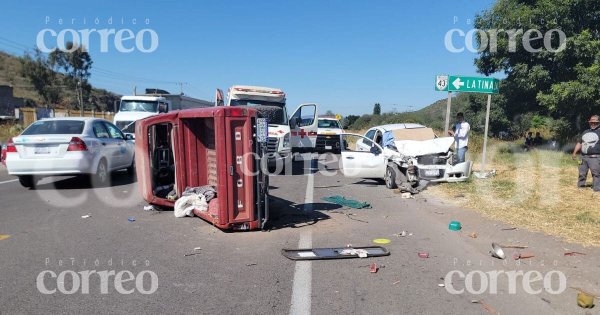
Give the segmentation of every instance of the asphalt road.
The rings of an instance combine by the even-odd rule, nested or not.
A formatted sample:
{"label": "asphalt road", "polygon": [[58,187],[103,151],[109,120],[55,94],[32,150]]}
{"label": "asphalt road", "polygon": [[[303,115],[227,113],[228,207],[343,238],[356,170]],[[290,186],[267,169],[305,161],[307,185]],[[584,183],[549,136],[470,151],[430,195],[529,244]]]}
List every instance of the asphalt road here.
{"label": "asphalt road", "polygon": [[[555,271],[549,289],[560,290],[557,271],[566,275],[569,286],[599,288],[600,254],[597,249],[583,248],[546,236],[522,230],[501,230],[505,225],[482,218],[471,211],[455,207],[424,192],[413,199],[405,199],[377,182],[345,178],[337,172],[336,162],[321,160],[319,166],[335,174],[331,176],[312,172],[308,164],[296,163],[297,174],[306,167],[306,174],[271,177],[271,204],[273,220],[269,231],[225,233],[199,218],[174,218],[172,211],[143,211],[144,202],[139,196],[136,183],[124,173],[115,174],[112,187],[94,189],[74,178],[50,178],[42,180],[36,190],[23,189],[4,169],[0,169],[0,234],[11,236],[0,240],[0,313],[95,313],[304,314],[479,314],[497,312],[503,314],[585,314],[575,303],[576,291],[567,287],[558,294],[550,294],[541,280],[531,285],[533,289],[542,289],[540,294],[526,294],[520,277],[516,283],[516,292],[511,295],[508,278],[499,274],[495,294],[489,278],[480,276],[489,271],[539,271],[543,277]],[[391,253],[388,257],[304,262],[294,262],[281,256],[281,248],[313,247],[366,246],[378,238],[390,239],[391,243],[384,245]],[[511,258],[504,261],[490,257],[488,253],[491,242],[528,244],[536,256],[520,264]],[[481,294],[466,291],[454,295],[441,285],[451,270],[473,275],[473,289],[483,289]],[[129,294],[120,293],[112,276],[104,283],[95,275],[89,275],[89,293],[83,291],[83,274],[91,270],[121,273],[127,281],[129,272],[137,279],[122,284]],[[370,209],[351,209],[324,202],[321,197],[340,195],[372,204]],[[455,274],[448,283],[456,290],[466,289],[466,281]],[[448,224],[452,219],[462,221],[463,231],[449,231]],[[564,248],[585,252],[585,256],[563,257]],[[368,265],[374,262],[381,266],[377,273],[370,273]],[[40,282],[43,290],[63,289],[50,294],[40,292]],[[477,230],[480,237],[473,239],[467,235]],[[418,252],[427,252],[430,258],[419,258]],[[406,237],[394,236],[402,231],[408,232]],[[51,278],[51,272],[64,277]],[[590,314],[599,314],[597,306]],[[38,281],[41,272],[45,280]]]}

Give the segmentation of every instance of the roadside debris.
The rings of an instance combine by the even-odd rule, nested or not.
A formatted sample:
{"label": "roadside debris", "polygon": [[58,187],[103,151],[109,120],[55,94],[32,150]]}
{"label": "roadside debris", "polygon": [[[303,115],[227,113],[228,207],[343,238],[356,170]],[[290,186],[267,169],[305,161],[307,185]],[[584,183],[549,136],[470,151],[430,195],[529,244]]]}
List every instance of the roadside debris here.
{"label": "roadside debris", "polygon": [[506,257],[505,253],[504,252],[500,246],[496,243],[492,243],[492,250],[489,252],[492,256],[493,257],[501,259],[505,259]]}
{"label": "roadside debris", "polygon": [[532,254],[522,254],[518,252],[515,252],[513,255],[513,259],[516,260],[531,258],[536,257]]}
{"label": "roadside debris", "polygon": [[393,282],[392,285],[395,285],[401,282],[400,280]]}
{"label": "roadside debris", "polygon": [[445,213],[443,212],[436,211],[435,213],[438,214],[442,215]]}
{"label": "roadside debris", "polygon": [[583,308],[593,308],[594,306],[594,296],[588,294],[583,292],[579,292],[577,295],[577,305]]}
{"label": "roadside debris", "polygon": [[255,266],[258,264],[256,263],[247,263],[246,266]]}
{"label": "roadside debris", "polygon": [[478,304],[480,304],[486,312],[490,313],[491,314],[498,314],[496,310],[492,308],[489,304],[485,303],[483,300],[471,300],[471,303]]}
{"label": "roadside debris", "polygon": [[503,248],[520,249],[525,249],[529,247],[525,245],[521,245],[505,244],[500,244],[499,246]]}
{"label": "roadside debris", "polygon": [[7,239],[11,237],[11,235],[1,234],[0,235],[0,241],[3,240]]}
{"label": "roadside debris", "polygon": [[155,210],[153,205],[146,205],[148,206],[144,206],[143,209],[145,211],[153,211]]}
{"label": "roadside debris", "polygon": [[564,256],[570,256],[583,255],[587,255],[584,253],[574,251],[570,252],[566,252],[565,251]]}
{"label": "roadside debris", "polygon": [[373,273],[377,273],[377,272],[379,269],[378,265],[376,263],[372,263],[370,266],[370,272]]}
{"label": "roadside debris", "polygon": [[401,194],[401,198],[404,199],[414,199],[413,195],[409,192],[404,192],[402,193]]}
{"label": "roadside debris", "polygon": [[136,221],[135,217],[130,216],[129,218],[128,216],[128,221],[131,222],[132,222]]}
{"label": "roadside debris", "polygon": [[445,284],[441,283],[437,285],[439,286],[437,287],[445,287]]}
{"label": "roadside debris", "polygon": [[551,301],[547,299],[542,297],[541,300],[549,304],[551,304]]}
{"label": "roadside debris", "polygon": [[476,171],[472,173],[475,178],[481,179],[485,179],[490,178],[495,176],[497,172],[496,170],[493,170],[485,172],[477,171]]}
{"label": "roadside debris", "polygon": [[344,196],[340,196],[336,195],[336,196],[325,197],[321,198],[321,200],[352,208],[357,209],[367,209],[371,208],[371,205],[367,202],[362,202],[355,200],[350,199],[346,199]]}
{"label": "roadside debris", "polygon": [[401,231],[403,232],[393,234],[394,236],[399,237],[411,236],[414,234],[412,233],[408,233],[405,231]]}
{"label": "roadside debris", "polygon": [[460,222],[458,221],[451,221],[449,225],[449,229],[453,231],[457,231],[461,230],[462,227]]}
{"label": "roadside debris", "polygon": [[89,214],[87,215],[85,215],[81,216],[82,219],[89,218],[92,216]]}
{"label": "roadside debris", "polygon": [[191,256],[198,254],[199,254],[198,250],[199,251],[203,248],[199,247],[195,247],[194,250],[194,252],[185,254],[184,257]]}
{"label": "roadside debris", "polygon": [[373,243],[380,244],[387,244],[391,243],[391,240],[382,238],[378,238],[380,239],[375,239],[374,238]]}
{"label": "roadside debris", "polygon": [[346,247],[326,248],[292,249],[282,249],[282,255],[291,260],[313,260],[336,259],[362,258],[371,257],[387,256],[391,254],[386,248],[379,246],[368,246],[366,247],[352,247],[350,248]]}
{"label": "roadside debris", "polygon": [[504,231],[508,231],[515,230],[518,228],[516,227],[512,227],[508,228],[503,228],[500,230]]}
{"label": "roadside debris", "polygon": [[476,238],[478,237],[478,233],[477,232],[473,232],[467,235],[472,238]]}
{"label": "roadside debris", "polygon": [[419,252],[418,255],[421,258],[429,258],[429,253],[425,252]]}

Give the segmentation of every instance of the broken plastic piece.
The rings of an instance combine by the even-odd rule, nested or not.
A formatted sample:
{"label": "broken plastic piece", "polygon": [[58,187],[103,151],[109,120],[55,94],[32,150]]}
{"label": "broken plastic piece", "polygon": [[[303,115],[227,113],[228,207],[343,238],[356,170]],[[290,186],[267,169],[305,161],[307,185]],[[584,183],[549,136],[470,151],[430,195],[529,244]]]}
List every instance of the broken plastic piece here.
{"label": "broken plastic piece", "polygon": [[359,254],[364,253],[368,257],[377,257],[390,255],[390,252],[386,248],[379,246],[370,246],[366,247],[359,247],[349,248],[345,247],[329,248],[319,248],[297,249],[282,249],[282,255],[291,260],[312,260],[335,259],[339,259],[360,258]]}
{"label": "broken plastic piece", "polygon": [[377,272],[379,268],[376,263],[372,263],[370,266],[370,272],[373,273],[377,273]]}
{"label": "broken plastic piece", "polygon": [[136,220],[134,217],[130,216],[129,218],[128,216],[128,221],[131,222],[137,221]]}
{"label": "broken plastic piece", "polygon": [[419,252],[418,255],[421,258],[429,258],[429,253],[425,252]]}
{"label": "broken plastic piece", "polygon": [[373,243],[380,244],[387,244],[391,243],[391,240],[387,239],[379,238],[380,239],[375,239],[374,238]]}
{"label": "broken plastic piece", "polygon": [[89,218],[92,216],[88,214],[89,215],[84,215],[80,217],[83,218],[86,219],[84,218]]}

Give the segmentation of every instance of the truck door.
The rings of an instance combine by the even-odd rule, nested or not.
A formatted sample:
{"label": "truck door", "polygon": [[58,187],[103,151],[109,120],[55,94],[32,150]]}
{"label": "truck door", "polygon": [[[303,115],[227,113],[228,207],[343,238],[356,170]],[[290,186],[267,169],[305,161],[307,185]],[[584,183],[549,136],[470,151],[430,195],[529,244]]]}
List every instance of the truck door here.
{"label": "truck door", "polygon": [[301,104],[295,111],[290,120],[290,129],[291,133],[290,142],[292,148],[313,148],[316,146],[316,142],[318,127],[318,108],[317,104]]}
{"label": "truck door", "polygon": [[[342,134],[342,139],[343,147],[341,153],[341,163],[344,176],[354,178],[384,178],[387,164],[387,160],[383,153],[383,148],[371,140],[363,136],[354,134]],[[369,146],[369,151],[363,148]]]}
{"label": "truck door", "polygon": [[136,125],[135,158],[137,178],[141,192],[145,200],[154,204],[173,207],[173,201],[167,200],[164,192],[175,187],[175,181],[181,177],[176,175],[175,160],[179,158],[178,153],[179,145],[176,140],[177,126],[176,122],[177,116],[177,112],[165,114],[151,117],[138,121]]}

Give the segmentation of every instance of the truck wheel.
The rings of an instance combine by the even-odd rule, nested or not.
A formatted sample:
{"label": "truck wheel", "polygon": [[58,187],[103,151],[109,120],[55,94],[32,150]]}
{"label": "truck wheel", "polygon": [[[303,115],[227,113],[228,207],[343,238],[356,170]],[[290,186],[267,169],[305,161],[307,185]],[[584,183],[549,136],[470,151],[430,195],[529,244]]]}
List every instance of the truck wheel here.
{"label": "truck wheel", "polygon": [[22,176],[18,176],[19,181],[22,186],[28,188],[34,188],[35,185],[37,180],[36,179],[34,176],[30,175],[24,175]]}
{"label": "truck wheel", "polygon": [[386,186],[389,189],[393,189],[397,188],[397,185],[395,180],[396,178],[396,173],[394,169],[392,167],[388,166],[387,165],[385,176],[384,178]]}

